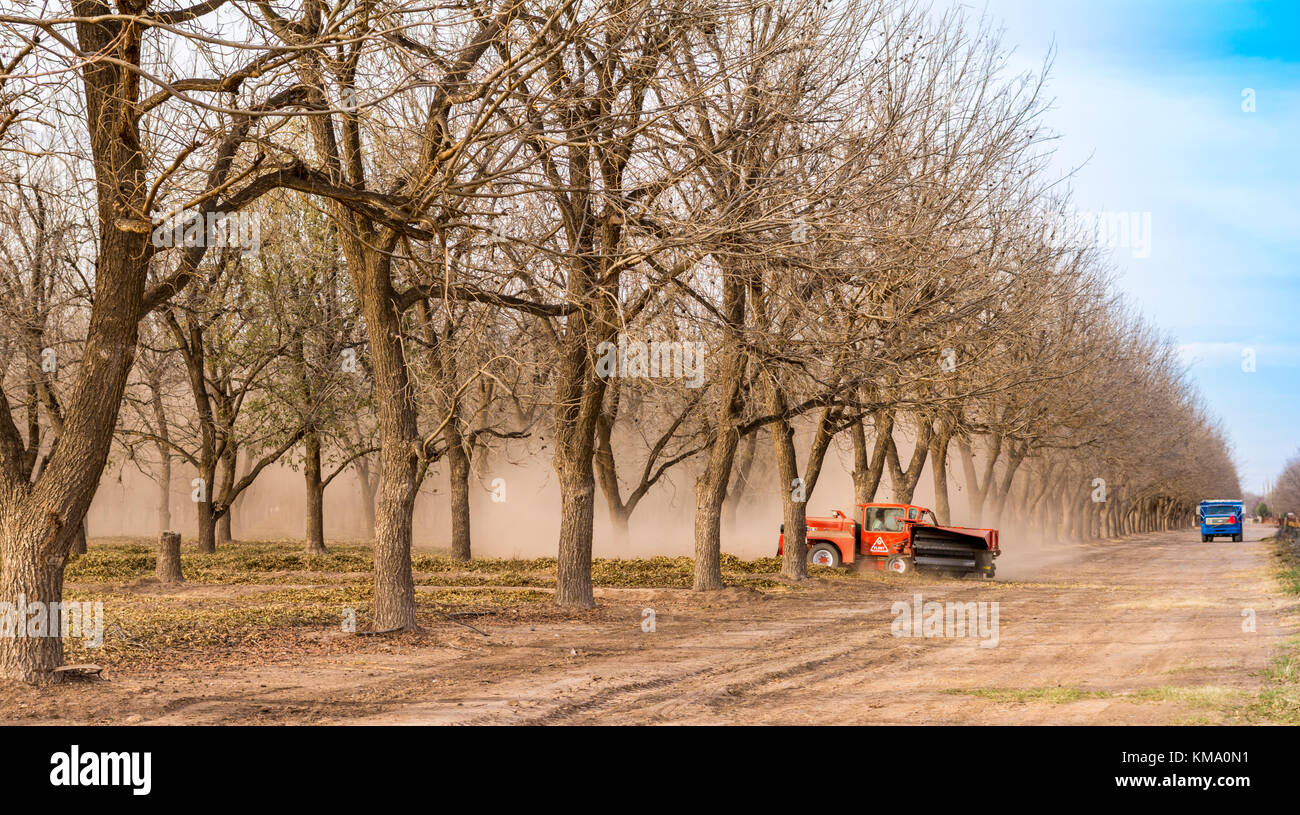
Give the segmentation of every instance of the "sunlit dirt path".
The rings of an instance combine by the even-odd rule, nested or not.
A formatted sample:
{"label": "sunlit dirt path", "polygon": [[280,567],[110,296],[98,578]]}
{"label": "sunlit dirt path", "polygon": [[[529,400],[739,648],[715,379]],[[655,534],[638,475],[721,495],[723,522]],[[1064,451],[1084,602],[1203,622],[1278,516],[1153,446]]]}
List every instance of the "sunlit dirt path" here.
{"label": "sunlit dirt path", "polygon": [[[1151,723],[1222,720],[1224,705],[1255,689],[1284,628],[1269,570],[1267,545],[1257,543],[1266,531],[1255,527],[1244,544],[1202,543],[1194,532],[1165,533],[1060,550],[1028,579],[1011,582],[938,581],[862,586],[814,598],[797,598],[704,611],[659,614],[655,633],[645,633],[631,622],[622,630],[501,632],[484,683],[474,681],[473,660],[453,671],[430,669],[428,694],[374,715],[341,719],[361,723],[1055,723]],[[891,635],[891,605],[918,593],[927,601],[997,601],[999,629],[996,647],[980,647],[978,638],[904,638]],[[1242,631],[1252,613],[1256,631]]]}

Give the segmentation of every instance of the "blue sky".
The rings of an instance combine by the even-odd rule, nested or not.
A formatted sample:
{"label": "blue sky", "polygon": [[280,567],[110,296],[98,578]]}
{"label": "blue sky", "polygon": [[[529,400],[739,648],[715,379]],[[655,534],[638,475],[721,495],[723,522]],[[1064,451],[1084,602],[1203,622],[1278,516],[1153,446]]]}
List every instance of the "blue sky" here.
{"label": "blue sky", "polygon": [[[1219,417],[1232,442],[1243,488],[1259,492],[1300,444],[1300,3],[1217,0],[1064,1],[990,0],[986,3],[961,3],[973,17],[984,14],[1004,27],[1004,44],[1016,48],[1009,64],[1024,71],[1039,66],[1053,45],[1057,49],[1047,95],[1055,100],[1047,121],[1059,134],[1056,159],[1059,169],[1079,168],[1070,183],[1079,211],[1151,212],[1151,250],[1148,258],[1120,248],[1112,253],[1118,284],[1144,313],[1178,342],[1211,412]],[[1253,90],[1255,112],[1243,111],[1245,89]],[[1243,352],[1254,353],[1255,372],[1243,371]]]}

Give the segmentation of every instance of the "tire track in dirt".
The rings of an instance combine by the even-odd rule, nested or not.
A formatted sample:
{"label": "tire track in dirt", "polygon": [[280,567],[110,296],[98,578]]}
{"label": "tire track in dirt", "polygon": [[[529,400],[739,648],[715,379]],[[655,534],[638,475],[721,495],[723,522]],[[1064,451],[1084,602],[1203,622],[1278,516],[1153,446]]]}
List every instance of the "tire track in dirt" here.
{"label": "tire track in dirt", "polygon": [[[529,724],[1068,723],[1159,723],[1220,714],[1194,701],[1136,701],[1164,691],[1252,693],[1277,641],[1296,627],[1287,614],[1295,605],[1277,596],[1270,578],[1267,544],[1202,544],[1186,531],[1052,549],[1049,557],[1008,558],[1014,580],[975,581],[914,577],[907,579],[814,580],[788,595],[733,589],[701,596],[685,590],[600,589],[600,617],[483,625],[490,637],[452,635],[441,645],[307,659],[298,664],[229,669],[138,689],[143,693],[180,693],[147,709],[126,707],[120,716],[151,723]],[[978,640],[892,637],[890,605],[918,593],[927,601],[999,602],[998,647],[980,649]],[[657,632],[640,631],[641,607],[657,608]],[[1256,610],[1258,633],[1242,634],[1242,609]],[[1065,694],[1065,702],[1036,697],[1042,692]],[[1268,532],[1255,528],[1253,542]]]}
{"label": "tire track in dirt", "polygon": [[[1142,694],[1169,688],[1195,695],[1206,688],[1251,692],[1275,642],[1286,633],[1268,577],[1266,547],[1257,543],[1211,545],[1190,541],[1184,531],[1083,546],[1018,582],[926,581],[851,586],[826,597],[788,597],[768,605],[769,616],[729,617],[686,610],[678,633],[552,673],[517,677],[495,689],[519,702],[460,716],[435,699],[357,720],[363,722],[458,721],[468,723],[980,723],[1161,722],[1206,712],[1203,704],[1176,701],[1135,702]],[[976,641],[894,638],[889,634],[890,604],[917,592],[928,601],[998,601],[1001,608],[999,646],[982,650]],[[1260,631],[1252,635],[1240,631],[1241,609],[1254,607]],[[1080,696],[1072,701],[1037,701],[1032,694],[1056,690]],[[614,637],[626,646],[635,634]]]}
{"label": "tire track in dirt", "polygon": [[[584,692],[580,699],[562,701],[538,714],[505,716],[512,723],[543,724],[581,722],[600,717],[610,710],[645,710],[667,706],[679,707],[685,694],[708,699],[727,697],[738,689],[804,673],[849,658],[860,657],[860,649],[840,648],[808,655],[806,644],[810,633],[822,629],[830,617],[844,617],[845,610],[838,606],[812,620],[786,621],[764,638],[760,648],[749,642],[742,642],[727,652],[740,658],[718,665],[716,659],[720,641],[731,639],[754,640],[755,630],[747,628],[714,631],[712,637],[715,644],[701,655],[688,656],[672,666],[673,673],[624,683],[603,685]],[[623,655],[614,655],[596,663],[586,664],[581,671],[594,674],[606,670],[622,670]],[[466,720],[466,724],[503,723],[502,711]],[[750,621],[728,621],[733,625]],[[773,621],[762,621],[770,627]]]}

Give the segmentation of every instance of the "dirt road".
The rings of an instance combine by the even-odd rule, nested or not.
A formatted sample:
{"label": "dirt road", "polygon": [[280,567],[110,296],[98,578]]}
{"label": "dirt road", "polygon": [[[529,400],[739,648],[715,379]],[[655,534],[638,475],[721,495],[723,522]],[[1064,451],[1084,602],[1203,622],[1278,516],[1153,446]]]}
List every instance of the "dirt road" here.
{"label": "dirt road", "polygon": [[[1261,676],[1281,638],[1294,631],[1295,620],[1270,579],[1268,546],[1257,541],[1270,530],[1249,529],[1246,543],[1201,543],[1194,531],[1161,534],[1003,557],[997,581],[903,578],[819,581],[822,585],[781,596],[735,588],[703,597],[679,590],[598,589],[603,609],[589,618],[512,626],[475,621],[483,636],[467,629],[444,647],[305,659],[299,664],[219,670],[180,676],[122,676],[93,690],[97,712],[78,715],[67,708],[38,718],[175,724],[232,722],[378,724],[475,723],[838,723],[1166,723],[1223,721],[1263,683]],[[996,647],[991,636],[894,636],[894,603],[911,606],[918,593],[923,602],[997,603]],[[654,609],[654,631],[643,631],[644,609]],[[1242,630],[1253,617],[1255,631]]]}
{"label": "dirt road", "polygon": [[[1042,567],[1018,566],[1010,555],[1004,572],[1025,578],[1006,582],[938,581],[861,585],[815,598],[785,598],[757,605],[741,602],[705,613],[659,612],[654,633],[645,633],[632,621],[622,630],[600,629],[582,632],[501,632],[485,661],[500,669],[517,662],[518,675],[490,673],[490,684],[478,687],[470,678],[432,668],[428,695],[375,715],[345,719],[357,723],[493,722],[562,723],[1144,723],[1217,720],[1222,704],[1255,687],[1283,628],[1268,569],[1268,554],[1257,528],[1245,544],[1203,543],[1188,531],[1052,551]],[[980,648],[980,638],[893,637],[891,605],[898,600],[910,604],[917,592],[927,601],[979,601],[999,603],[997,646]],[[1242,631],[1246,610],[1254,611],[1255,632]]]}

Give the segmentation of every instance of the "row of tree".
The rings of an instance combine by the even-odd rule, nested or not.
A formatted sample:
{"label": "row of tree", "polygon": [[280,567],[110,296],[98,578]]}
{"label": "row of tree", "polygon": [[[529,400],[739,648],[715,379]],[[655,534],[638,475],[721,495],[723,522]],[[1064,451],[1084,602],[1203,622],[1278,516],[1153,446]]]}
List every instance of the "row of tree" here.
{"label": "row of tree", "polygon": [[1300,514],[1300,452],[1288,459],[1267,494],[1267,506],[1262,501],[1256,513],[1278,518],[1284,527],[1288,522],[1291,513]]}
{"label": "row of tree", "polygon": [[[1111,293],[1105,257],[1090,236],[1061,232],[1070,201],[1050,171],[1041,76],[1008,73],[1005,50],[987,25],[902,0],[737,0],[458,0],[433,6],[407,2],[206,0],[185,8],[160,0],[72,0],[66,9],[20,0],[0,18],[0,382],[0,596],[58,601],[66,559],[84,539],[83,521],[113,447],[157,473],[161,529],[172,526],[166,490],[175,461],[199,473],[198,546],[209,553],[229,536],[230,511],[268,466],[291,459],[305,475],[308,547],[324,551],[324,489],[340,472],[355,471],[373,513],[375,626],[392,630],[416,625],[411,549],[415,497],[432,466],[445,463],[451,486],[450,540],[456,557],[470,557],[472,476],[492,457],[549,454],[560,490],[557,604],[593,606],[591,563],[598,486],[615,530],[675,470],[695,479],[695,589],[721,588],[721,527],[750,484],[763,477],[779,485],[786,530],[799,530],[830,450],[851,450],[855,498],[910,499],[929,461],[939,517],[993,524],[1014,513],[1048,536],[1109,536],[1187,523],[1200,496],[1238,491],[1226,442],[1187,384],[1172,345]],[[45,682],[63,658],[59,639],[0,639],[0,676]],[[803,546],[787,546],[782,572],[795,580],[806,574]],[[948,477],[959,466],[969,506],[950,507]]]}

